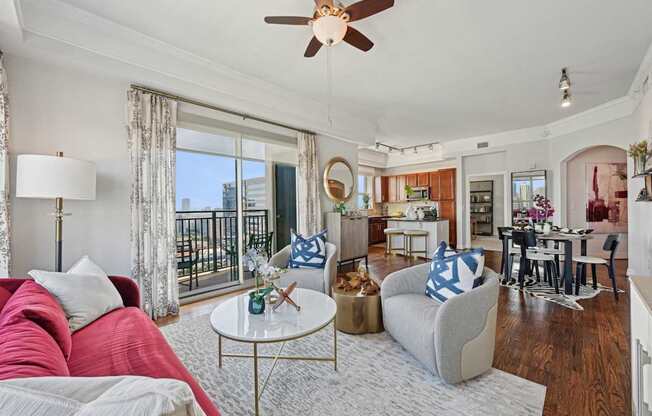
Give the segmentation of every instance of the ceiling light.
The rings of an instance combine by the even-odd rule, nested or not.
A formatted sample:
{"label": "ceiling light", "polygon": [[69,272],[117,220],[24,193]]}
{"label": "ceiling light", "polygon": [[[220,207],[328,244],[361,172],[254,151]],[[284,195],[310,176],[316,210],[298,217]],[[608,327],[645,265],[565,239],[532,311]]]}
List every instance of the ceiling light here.
{"label": "ceiling light", "polygon": [[571,86],[571,82],[567,74],[567,69],[563,67],[562,71],[562,75],[559,82],[559,89],[562,91],[567,91]]}
{"label": "ceiling light", "polygon": [[414,153],[417,154],[418,153],[417,148],[415,145],[414,149]]}
{"label": "ceiling light", "polygon": [[403,156],[404,153],[404,149],[401,149],[400,152]]}
{"label": "ceiling light", "polygon": [[335,45],[343,40],[348,28],[347,23],[341,18],[336,16],[328,15],[319,18],[313,22],[312,27],[315,37],[323,44],[327,46],[331,46]]}
{"label": "ceiling light", "polygon": [[377,142],[376,141],[375,146],[376,150],[379,150],[380,146],[381,145]]}
{"label": "ceiling light", "polygon": [[572,97],[569,91],[567,90],[565,91],[564,92],[563,97],[561,103],[561,107],[564,108],[570,107],[572,103]]}
{"label": "ceiling light", "polygon": [[432,151],[434,148],[433,144],[430,144],[429,146],[429,150]]}
{"label": "ceiling light", "polygon": [[393,149],[390,147],[388,152],[391,153],[392,153]]}

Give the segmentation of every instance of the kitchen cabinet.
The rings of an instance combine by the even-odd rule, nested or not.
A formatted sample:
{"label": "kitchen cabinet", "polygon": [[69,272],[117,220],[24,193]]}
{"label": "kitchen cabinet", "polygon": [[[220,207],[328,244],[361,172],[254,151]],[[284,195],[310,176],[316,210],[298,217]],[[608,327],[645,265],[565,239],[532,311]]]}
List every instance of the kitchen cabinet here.
{"label": "kitchen cabinet", "polygon": [[440,200],[438,204],[439,206],[439,218],[449,220],[449,244],[454,247],[456,247],[456,205],[454,200]]}
{"label": "kitchen cabinet", "polygon": [[439,186],[440,200],[455,200],[455,185],[456,169],[445,169],[439,171],[440,175],[440,184]]}
{"label": "kitchen cabinet", "polygon": [[636,416],[647,416],[652,415],[652,281],[649,277],[633,276],[630,279],[630,315],[631,329],[630,333],[631,341],[631,366],[632,388],[632,414]]}
{"label": "kitchen cabinet", "polygon": [[376,176],[374,179],[374,203],[384,203],[389,202],[389,185],[388,187],[389,178],[384,176]]}
{"label": "kitchen cabinet", "polygon": [[429,173],[430,199],[433,201],[438,201],[440,198],[440,176],[439,171],[435,171]]}
{"label": "kitchen cabinet", "polygon": [[416,187],[418,182],[417,183],[418,175],[416,174],[409,174],[407,175],[406,176],[406,184],[412,187]]}
{"label": "kitchen cabinet", "polygon": [[390,176],[386,179],[388,179],[388,202],[397,202],[398,200],[397,185],[397,177],[395,176]]}
{"label": "kitchen cabinet", "polygon": [[417,186],[422,187],[426,186],[425,187],[429,186],[429,173],[425,172],[421,173],[417,173]]}
{"label": "kitchen cabinet", "polygon": [[397,177],[397,201],[400,202],[405,201],[407,200],[407,196],[405,192],[405,186],[407,182],[406,180],[406,176],[404,175],[400,175],[398,176]]}
{"label": "kitchen cabinet", "polygon": [[386,241],[384,232],[387,227],[387,220],[384,218],[369,218],[369,236],[368,240],[370,245],[374,244],[383,243]]}

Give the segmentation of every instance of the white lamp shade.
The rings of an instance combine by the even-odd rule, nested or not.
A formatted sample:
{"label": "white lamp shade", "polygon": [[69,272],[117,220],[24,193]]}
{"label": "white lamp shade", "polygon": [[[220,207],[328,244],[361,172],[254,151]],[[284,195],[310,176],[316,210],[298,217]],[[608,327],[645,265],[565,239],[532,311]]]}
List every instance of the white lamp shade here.
{"label": "white lamp shade", "polygon": [[40,198],[47,199],[60,198],[76,200],[94,200],[96,196],[96,168],[94,163],[63,157],[40,155],[18,155],[17,160],[16,191],[16,197],[25,198]]}

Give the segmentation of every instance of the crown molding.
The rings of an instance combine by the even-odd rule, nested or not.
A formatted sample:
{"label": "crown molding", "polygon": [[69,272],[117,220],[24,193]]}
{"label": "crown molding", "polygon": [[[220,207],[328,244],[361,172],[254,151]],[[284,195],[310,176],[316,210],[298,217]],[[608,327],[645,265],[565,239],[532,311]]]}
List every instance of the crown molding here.
{"label": "crown molding", "polygon": [[628,92],[628,96],[631,97],[635,104],[634,109],[638,108],[643,98],[649,89],[649,85],[645,83],[650,81],[649,79],[652,74],[652,43],[646,53],[636,74]]}

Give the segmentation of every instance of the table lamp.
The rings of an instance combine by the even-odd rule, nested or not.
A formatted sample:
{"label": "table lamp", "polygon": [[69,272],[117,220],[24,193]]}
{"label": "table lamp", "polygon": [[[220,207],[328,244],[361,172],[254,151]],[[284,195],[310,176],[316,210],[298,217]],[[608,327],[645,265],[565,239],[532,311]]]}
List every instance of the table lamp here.
{"label": "table lamp", "polygon": [[57,156],[37,155],[17,155],[16,197],[21,198],[55,199],[55,260],[56,272],[62,272],[62,265],[63,217],[69,215],[63,212],[63,199],[82,200],[94,200],[96,196],[96,170],[95,163],[63,157],[63,152],[57,152]]}

